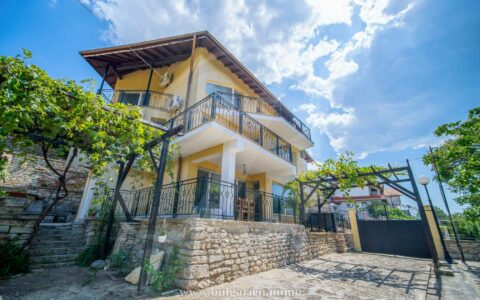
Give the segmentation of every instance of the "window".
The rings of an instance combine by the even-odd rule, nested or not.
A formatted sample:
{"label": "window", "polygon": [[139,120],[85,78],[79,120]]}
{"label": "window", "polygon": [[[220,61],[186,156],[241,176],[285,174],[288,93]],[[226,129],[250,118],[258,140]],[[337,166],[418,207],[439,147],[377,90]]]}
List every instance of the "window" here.
{"label": "window", "polygon": [[246,199],[247,185],[245,181],[239,181],[237,182],[238,186],[238,197],[241,198]]}
{"label": "window", "polygon": [[209,95],[215,92],[219,93],[222,97],[224,99],[229,102],[233,104],[237,104],[235,102],[234,91],[232,88],[216,84],[211,83],[207,83],[206,86],[206,93]]}
{"label": "window", "polygon": [[139,105],[139,101],[142,94],[143,93],[137,92],[124,91],[121,95],[121,103],[126,104],[135,105]]}
{"label": "window", "polygon": [[272,184],[273,204],[273,213],[278,214],[294,215],[293,214],[293,210],[291,207],[287,207],[288,205],[285,201],[289,196],[288,192],[284,192],[283,186],[279,184],[275,183]]}

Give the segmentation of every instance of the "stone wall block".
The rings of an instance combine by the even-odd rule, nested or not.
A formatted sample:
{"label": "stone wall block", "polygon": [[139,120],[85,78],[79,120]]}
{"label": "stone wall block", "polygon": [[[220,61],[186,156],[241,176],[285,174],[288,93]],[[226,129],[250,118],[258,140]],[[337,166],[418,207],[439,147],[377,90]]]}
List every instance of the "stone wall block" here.
{"label": "stone wall block", "polygon": [[[327,253],[347,251],[350,246],[351,235],[345,234],[307,232],[303,226],[294,224],[279,224],[222,220],[191,219],[166,219],[167,243],[157,245],[167,251],[167,259],[172,247],[176,244],[180,249],[180,253],[184,259],[185,267],[176,286],[189,290],[203,288],[216,284],[230,281],[240,277],[265,271],[305,260],[314,258]],[[133,247],[134,251],[142,252],[146,230],[146,221],[141,225],[133,228],[121,226],[115,247]],[[164,222],[160,219],[157,227]]]}

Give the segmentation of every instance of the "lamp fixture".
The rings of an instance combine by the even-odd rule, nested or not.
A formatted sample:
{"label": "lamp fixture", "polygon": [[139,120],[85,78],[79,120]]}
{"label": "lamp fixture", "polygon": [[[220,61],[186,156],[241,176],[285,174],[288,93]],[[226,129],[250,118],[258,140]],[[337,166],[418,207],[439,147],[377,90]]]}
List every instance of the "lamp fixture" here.
{"label": "lamp fixture", "polygon": [[430,181],[429,177],[425,176],[426,175],[422,175],[418,177],[417,180],[418,183],[424,186],[428,185]]}

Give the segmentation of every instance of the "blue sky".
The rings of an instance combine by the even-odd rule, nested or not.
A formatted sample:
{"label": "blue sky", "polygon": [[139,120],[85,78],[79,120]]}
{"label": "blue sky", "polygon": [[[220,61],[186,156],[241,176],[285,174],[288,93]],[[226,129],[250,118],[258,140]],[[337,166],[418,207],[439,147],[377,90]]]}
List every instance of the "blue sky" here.
{"label": "blue sky", "polygon": [[[174,1],[161,5],[159,1],[129,1],[125,0],[103,1],[81,0],[96,13],[92,15],[74,0],[16,1],[4,1],[0,17],[0,54],[15,55],[24,47],[34,52],[33,62],[48,71],[51,76],[78,79],[93,78],[98,81],[99,77],[79,55],[77,51],[208,29],[224,44],[276,94],[287,106],[310,125],[315,143],[312,154],[319,162],[349,149],[355,153],[361,165],[392,163],[398,165],[410,158],[416,175],[432,173],[418,160],[426,151],[426,146],[440,143],[432,133],[437,126],[444,123],[464,119],[469,109],[480,104],[480,2],[467,0],[451,1],[428,0],[408,1],[369,0],[295,1],[289,4],[282,1]],[[434,202],[440,203],[437,186],[431,185]],[[455,211],[461,208],[452,203]]]}

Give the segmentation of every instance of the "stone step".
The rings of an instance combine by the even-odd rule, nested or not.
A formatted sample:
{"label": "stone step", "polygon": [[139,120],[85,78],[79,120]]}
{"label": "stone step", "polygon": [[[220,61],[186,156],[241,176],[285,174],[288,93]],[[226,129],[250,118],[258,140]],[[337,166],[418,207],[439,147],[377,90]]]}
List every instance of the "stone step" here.
{"label": "stone step", "polygon": [[48,231],[55,230],[70,230],[72,229],[72,225],[70,224],[57,224],[53,225],[51,224],[45,225],[47,224],[41,224],[39,228],[41,229],[39,230],[44,230]]}
{"label": "stone step", "polygon": [[75,264],[75,262],[74,261],[70,262],[70,261],[68,262],[49,263],[45,263],[33,264],[31,265],[31,269],[35,270],[38,269],[55,268],[60,267],[71,266]]}
{"label": "stone step", "polygon": [[41,240],[36,240],[32,242],[32,248],[37,248],[50,247],[54,248],[55,247],[64,247],[77,246],[83,244],[80,242],[76,243],[73,241],[66,241],[58,240],[60,241]]}
{"label": "stone step", "polygon": [[41,236],[35,237],[35,241],[53,241],[51,242],[58,241],[74,241],[75,239],[71,236],[58,235],[54,235],[52,236]]}
{"label": "stone step", "polygon": [[50,234],[40,233],[42,234],[38,234],[33,238],[36,239],[46,239],[53,238],[51,239],[68,238],[77,238],[81,236],[79,234],[65,233],[60,233]]}
{"label": "stone step", "polygon": [[34,248],[28,251],[32,257],[38,257],[52,255],[78,254],[86,248],[84,247],[56,247],[48,248],[44,247],[46,248]]}
{"label": "stone step", "polygon": [[70,228],[60,229],[61,228],[50,229],[40,228],[39,231],[39,233],[49,234],[54,233],[63,233],[76,232],[80,232],[83,230],[77,229],[79,230]]}
{"label": "stone step", "polygon": [[31,263],[34,264],[47,264],[54,263],[71,262],[75,262],[75,260],[78,255],[79,254],[67,254],[65,255],[53,255],[45,256],[31,257]]}

